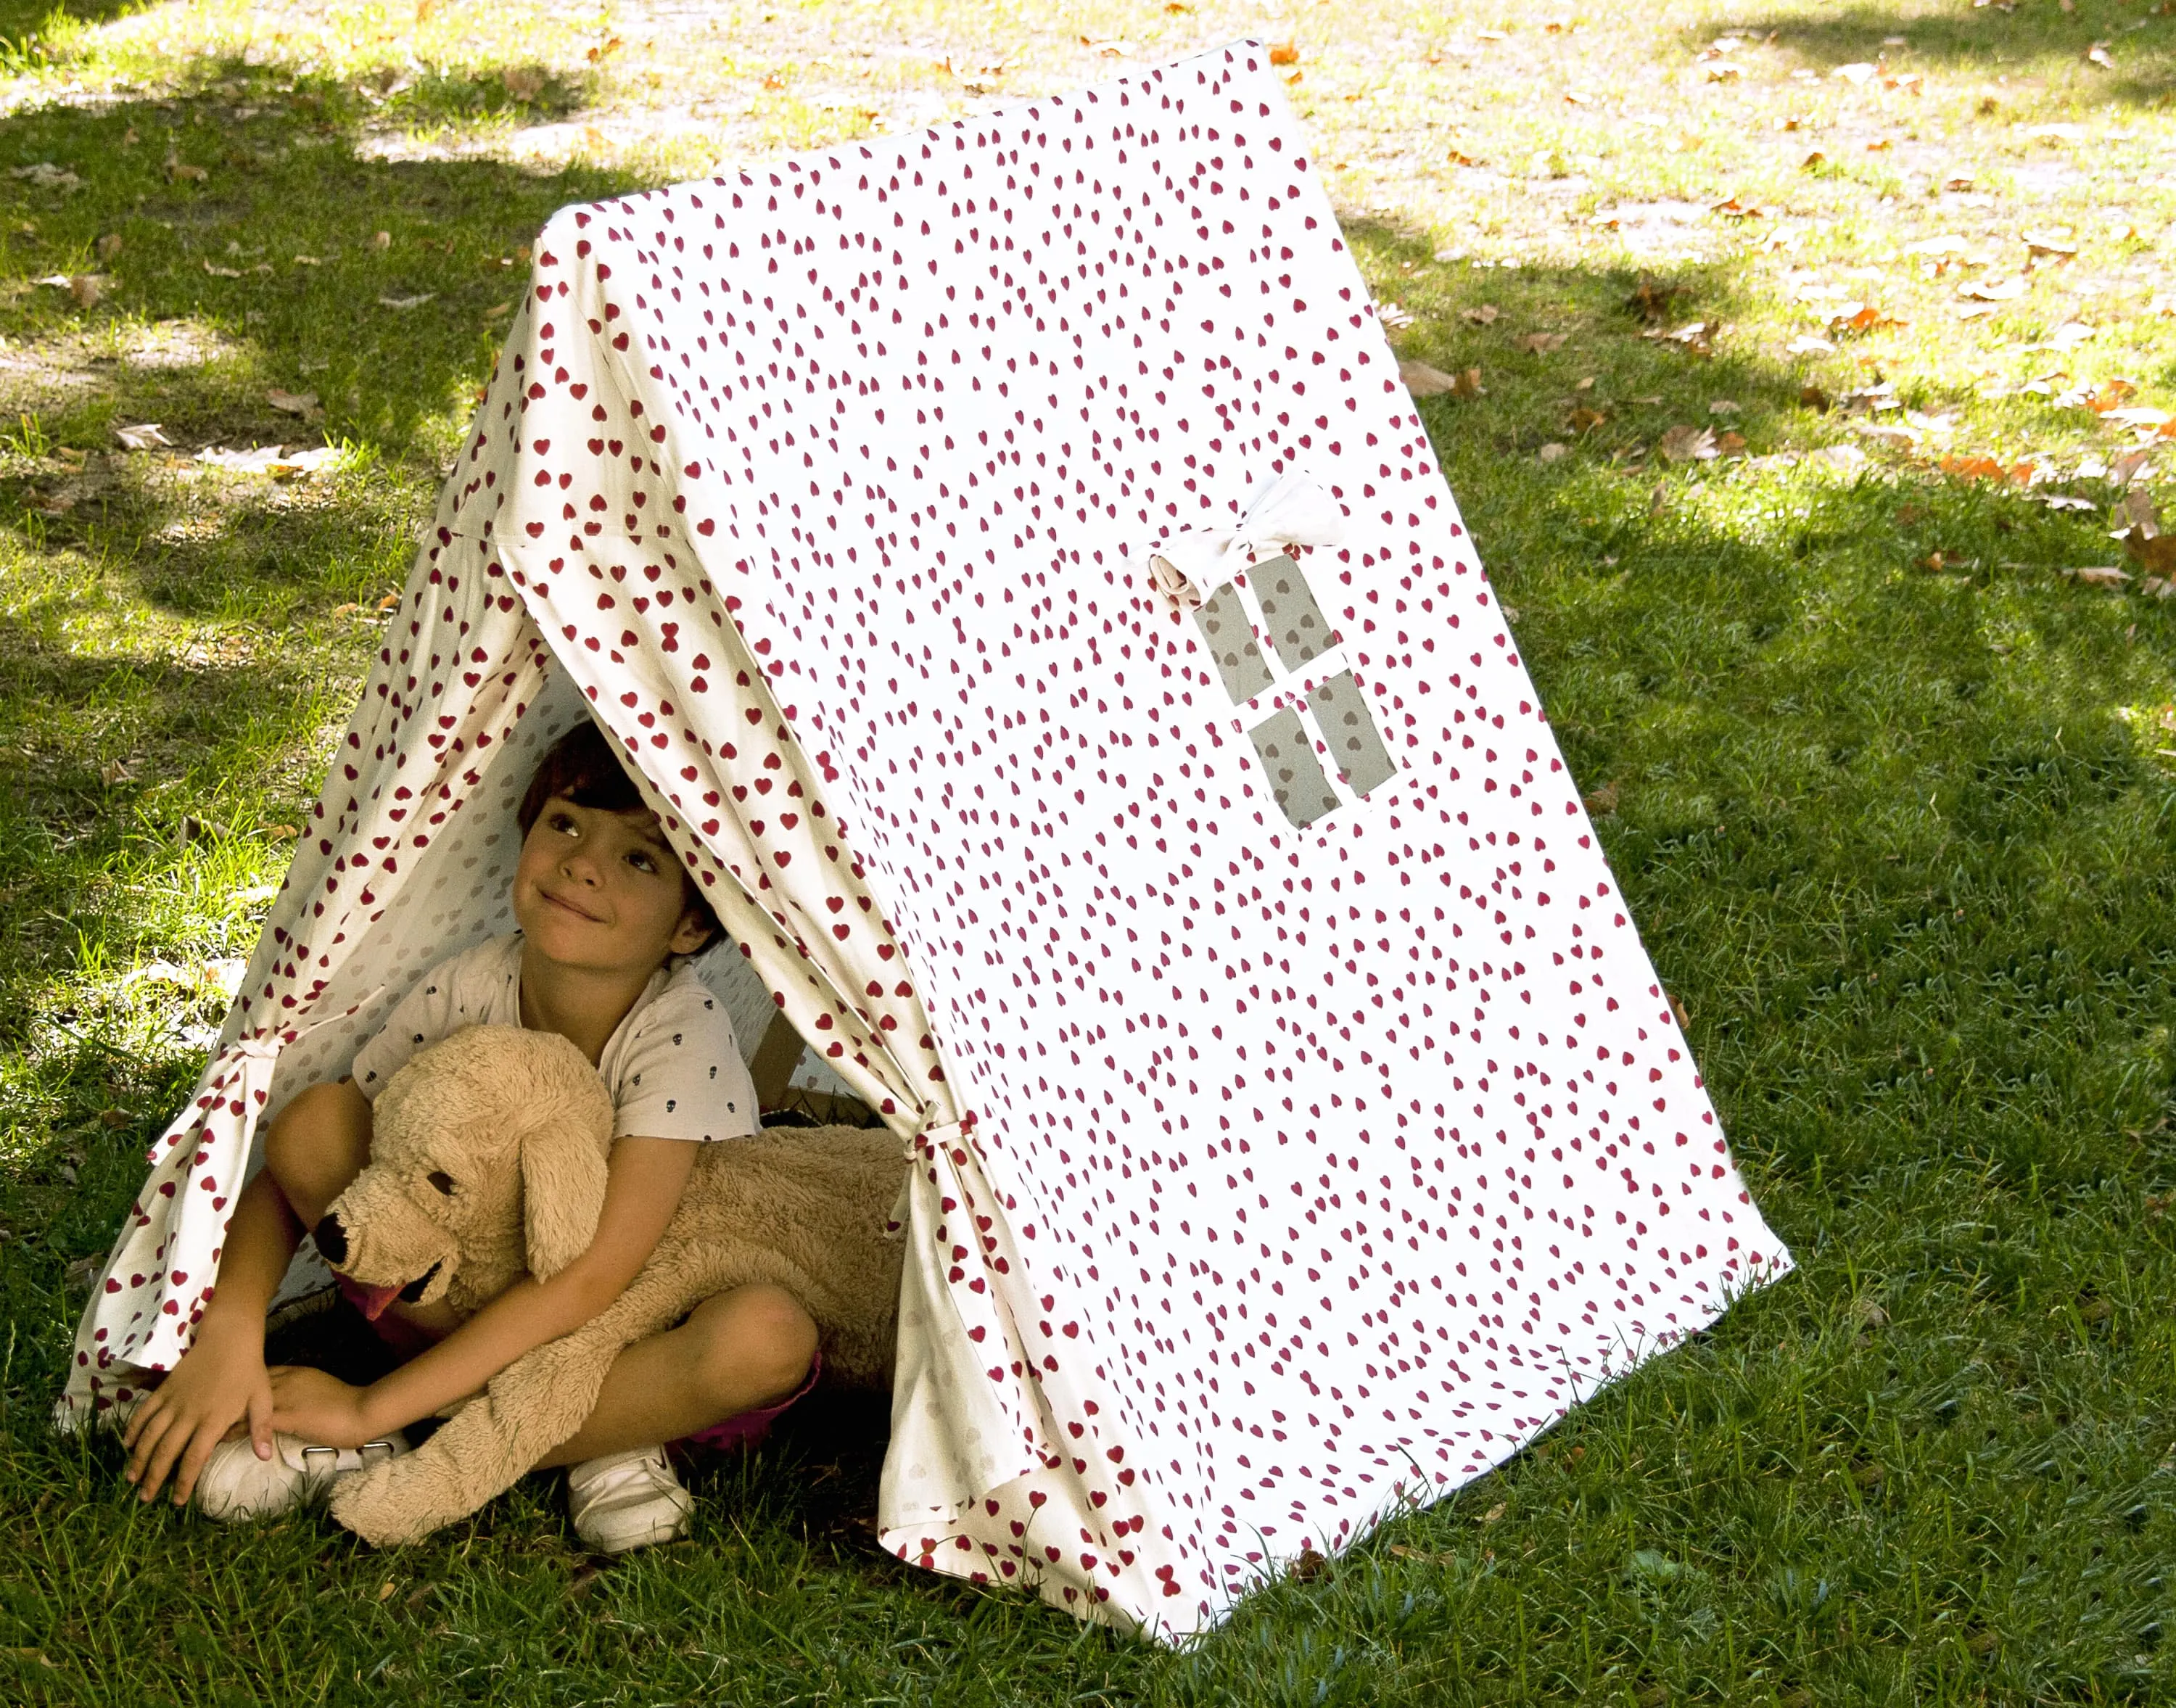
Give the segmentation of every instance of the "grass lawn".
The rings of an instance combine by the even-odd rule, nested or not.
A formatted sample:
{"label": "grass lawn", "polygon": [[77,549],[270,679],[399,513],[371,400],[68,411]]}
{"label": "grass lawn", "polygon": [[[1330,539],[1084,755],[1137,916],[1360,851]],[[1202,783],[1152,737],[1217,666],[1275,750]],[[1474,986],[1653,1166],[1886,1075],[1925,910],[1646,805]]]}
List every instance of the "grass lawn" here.
{"label": "grass lawn", "polygon": [[[0,1699],[40,1703],[2144,1703],[2176,1700],[2168,1569],[2176,1546],[2176,650],[2175,552],[2110,539],[2176,495],[2176,5],[2142,0],[1673,0],[1612,7],[1084,0],[1065,8],[982,3],[301,3],[0,0]],[[799,1417],[757,1459],[706,1472],[694,1539],[597,1570],[540,1478],[422,1548],[378,1555],[315,1517],[233,1532],[130,1501],[109,1441],[56,1439],[45,1424],[78,1310],[163,1121],[193,1080],[523,276],[528,239],[554,206],[776,151],[913,126],[1248,33],[1293,40],[1292,91],[1404,355],[1438,374],[1423,413],[1761,1204],[1802,1270],[1592,1403],[1500,1472],[1248,1600],[1224,1629],[1178,1655],[896,1564],[869,1540],[883,1408]]]}

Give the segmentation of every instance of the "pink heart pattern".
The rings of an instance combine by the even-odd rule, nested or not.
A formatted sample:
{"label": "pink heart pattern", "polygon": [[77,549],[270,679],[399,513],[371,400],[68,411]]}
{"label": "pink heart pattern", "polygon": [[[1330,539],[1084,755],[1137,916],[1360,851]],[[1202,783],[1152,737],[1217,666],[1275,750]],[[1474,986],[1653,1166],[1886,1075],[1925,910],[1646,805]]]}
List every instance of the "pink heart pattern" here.
{"label": "pink heart pattern", "polygon": [[[584,705],[618,737],[755,972],[813,1047],[910,1141],[909,1283],[881,1529],[900,1557],[981,1580],[1024,1581],[1082,1614],[1178,1636],[1213,1623],[1251,1583],[1499,1463],[1580,1401],[1790,1265],[1747,1197],[1678,1025],[1618,895],[1261,48],[1244,45],[988,117],[560,214],[541,237],[532,286],[203,1091],[168,1136],[79,1335],[69,1414],[123,1399],[186,1345],[255,1120],[304,1076],[335,1069],[416,965],[411,895],[474,868],[481,895],[545,704]],[[1347,538],[1240,576],[1210,632],[1153,590],[1145,554],[1179,529],[1231,525],[1260,480],[1308,471],[1344,509]]]}

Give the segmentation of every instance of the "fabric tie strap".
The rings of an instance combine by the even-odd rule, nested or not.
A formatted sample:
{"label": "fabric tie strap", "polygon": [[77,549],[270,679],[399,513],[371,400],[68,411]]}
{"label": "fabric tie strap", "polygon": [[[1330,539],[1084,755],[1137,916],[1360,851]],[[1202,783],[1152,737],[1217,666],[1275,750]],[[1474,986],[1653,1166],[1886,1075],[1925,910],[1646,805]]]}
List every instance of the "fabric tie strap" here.
{"label": "fabric tie strap", "polygon": [[1288,546],[1322,547],[1342,544],[1346,530],[1346,514],[1336,498],[1308,473],[1295,469],[1266,481],[1257,488],[1233,526],[1188,529],[1168,536],[1146,558],[1153,585],[1183,609],[1199,608],[1216,589],[1261,558]]}

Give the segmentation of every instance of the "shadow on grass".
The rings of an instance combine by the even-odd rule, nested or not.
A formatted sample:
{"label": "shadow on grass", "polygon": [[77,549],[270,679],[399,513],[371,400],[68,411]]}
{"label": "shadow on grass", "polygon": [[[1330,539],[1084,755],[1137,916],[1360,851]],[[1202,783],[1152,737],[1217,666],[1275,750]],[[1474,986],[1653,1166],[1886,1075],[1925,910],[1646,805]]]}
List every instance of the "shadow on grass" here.
{"label": "shadow on grass", "polygon": [[[1175,1656],[898,1568],[855,1528],[871,1499],[881,1409],[797,1417],[762,1460],[704,1469],[695,1542],[588,1575],[541,1479],[417,1550],[373,1555],[312,1517],[235,1533],[131,1506],[112,1478],[112,1448],[55,1440],[38,1422],[67,1353],[70,1262],[99,1251],[139,1178],[135,1158],[190,1064],[116,1057],[79,1017],[31,1069],[44,1138],[0,1180],[0,1299],[10,1318],[0,1537],[19,1569],[0,1600],[0,1686],[30,1701],[235,1694],[496,1700],[836,1698],[1312,1703],[1692,1696],[1722,1700],[2143,1700],[2162,1673],[2154,1591],[2176,1515],[2153,1477],[2173,1394],[2160,1322],[2176,1275],[2154,1202],[2176,1185],[2168,1123],[2176,1007],[2176,791],[2117,708],[2166,701],[2176,611],[2059,579],[2102,526],[2005,491],[1814,462],[1658,465],[1652,449],[1670,426],[1737,431],[1756,458],[1831,434],[1798,405],[1798,377],[1724,336],[1705,361],[1662,333],[1743,312],[1730,270],[1442,269],[1384,231],[1353,226],[1355,249],[1424,319],[1409,354],[1484,375],[1486,395],[1421,407],[1613,861],[1760,1197],[1804,1271],[1596,1401],[1496,1479],[1410,1518],[1311,1578],[1268,1586],[1196,1650]],[[367,642],[326,638],[331,603],[399,577],[407,549],[392,520],[426,501],[520,269],[498,266],[558,203],[622,187],[597,174],[541,181],[487,162],[398,166],[358,158],[347,97],[332,90],[269,118],[231,119],[219,97],[0,122],[0,157],[67,163],[90,182],[74,200],[27,201],[37,272],[117,229],[117,290],[86,325],[52,292],[19,311],[33,348],[135,336],[161,318],[203,331],[199,362],[117,362],[95,396],[56,405],[46,436],[101,455],[115,419],[155,411],[176,439],[295,433],[263,392],[308,389],[384,472],[306,508],[220,499],[210,533],[171,536],[197,501],[137,464],[18,548],[54,590],[0,634],[0,788],[26,804],[0,835],[0,888],[118,944],[127,916],[101,922],[120,846],[224,796],[248,800],[269,755],[311,750],[307,718],[241,739],[237,721],[358,666]],[[246,662],[179,667],[93,645],[99,597],[195,637],[217,616],[258,648]],[[194,770],[150,807],[95,781],[100,707]],[[0,946],[27,1006],[63,953],[59,937]],[[145,848],[129,880],[175,883],[182,862]],[[167,124],[202,185],[162,172]],[[1531,329],[1566,332],[1559,351],[1518,349]]]}
{"label": "shadow on grass", "polygon": [[[2156,106],[2176,89],[2176,24],[2144,4],[2119,0],[2082,0],[2074,11],[2043,4],[1956,8],[1939,12],[1856,0],[1810,16],[1802,12],[1753,16],[1737,27],[1749,36],[1775,33],[1779,49],[1818,69],[1888,60],[1898,68],[1983,67],[1988,73],[2027,79],[2080,69],[2090,46],[2113,42],[2114,71],[2083,70],[2093,80],[2081,90],[2097,98],[2135,106]],[[1687,33],[1688,44],[1696,48],[1712,35],[1713,25]]]}

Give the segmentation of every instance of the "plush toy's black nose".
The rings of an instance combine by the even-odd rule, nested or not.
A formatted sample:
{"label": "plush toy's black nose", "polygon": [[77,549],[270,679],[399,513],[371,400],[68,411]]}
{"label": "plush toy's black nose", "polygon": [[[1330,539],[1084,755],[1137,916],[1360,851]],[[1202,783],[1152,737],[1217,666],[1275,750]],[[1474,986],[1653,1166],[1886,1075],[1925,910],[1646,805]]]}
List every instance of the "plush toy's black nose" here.
{"label": "plush toy's black nose", "polygon": [[314,1241],[320,1254],[329,1265],[337,1266],[344,1261],[347,1253],[347,1237],[336,1215],[328,1213],[318,1223],[313,1232]]}

